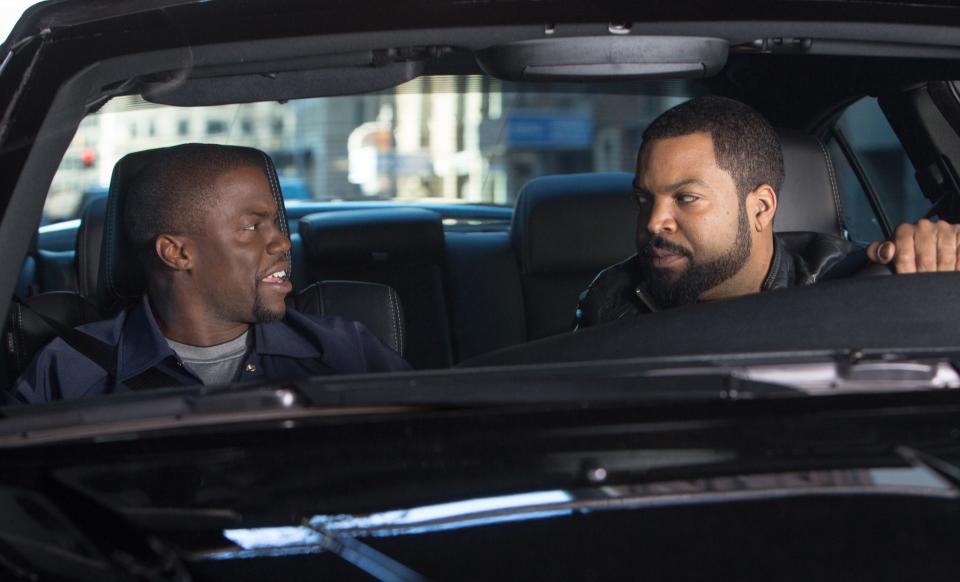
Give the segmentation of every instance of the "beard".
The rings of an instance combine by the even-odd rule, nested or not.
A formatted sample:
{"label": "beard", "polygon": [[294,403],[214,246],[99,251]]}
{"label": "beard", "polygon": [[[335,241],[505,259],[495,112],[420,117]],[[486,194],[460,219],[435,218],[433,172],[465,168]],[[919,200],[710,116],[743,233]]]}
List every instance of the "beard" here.
{"label": "beard", "polygon": [[[688,249],[657,236],[652,237],[639,251],[645,290],[659,307],[668,308],[694,303],[703,293],[727,280],[739,272],[746,263],[752,251],[752,244],[744,201],[741,200],[738,219],[738,227],[735,242],[722,256],[707,262],[699,263]],[[655,247],[686,257],[688,264],[687,268],[674,277],[669,270],[652,267],[652,251]]]}
{"label": "beard", "polygon": [[256,280],[252,289],[253,295],[253,305],[244,309],[243,304],[235,303],[228,305],[220,305],[217,310],[218,318],[229,321],[245,322],[250,324],[267,323],[280,320],[285,316],[285,309],[279,311],[271,308],[264,304],[261,298],[261,282]]}
{"label": "beard", "polygon": [[[254,293],[253,318],[255,323],[267,323],[283,319],[285,315],[285,306],[275,310],[270,308],[263,304],[261,297],[261,292],[262,278],[266,275],[258,275],[255,282]],[[283,253],[283,258],[287,265],[286,269],[289,275],[292,263],[290,250]]]}
{"label": "beard", "polygon": [[255,323],[267,323],[280,320],[285,316],[285,310],[274,310],[264,305],[261,299],[260,290],[261,281],[257,280],[255,289],[253,311],[253,318]]}

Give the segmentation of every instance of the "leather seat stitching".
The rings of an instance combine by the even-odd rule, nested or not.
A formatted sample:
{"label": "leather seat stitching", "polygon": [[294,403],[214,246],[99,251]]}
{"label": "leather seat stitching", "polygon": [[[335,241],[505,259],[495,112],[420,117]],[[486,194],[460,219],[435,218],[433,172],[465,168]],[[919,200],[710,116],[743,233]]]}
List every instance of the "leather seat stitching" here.
{"label": "leather seat stitching", "polygon": [[16,305],[17,315],[17,340],[19,344],[19,349],[16,350],[18,367],[22,372],[25,366],[24,360],[25,342],[23,336],[23,310],[21,306]]}
{"label": "leather seat stitching", "polygon": [[115,198],[108,203],[106,222],[104,230],[104,236],[106,243],[106,258],[105,262],[107,266],[106,275],[108,281],[107,286],[113,298],[119,298],[121,295],[115,284],[113,275],[114,267],[114,255],[113,251],[114,247],[114,224],[118,203]]}
{"label": "leather seat stitching", "polygon": [[390,321],[391,325],[391,329],[393,340],[394,345],[399,351],[399,341],[397,335],[397,325],[395,313],[395,307],[392,294],[388,291],[388,299],[391,315]]}
{"label": "leather seat stitching", "polygon": [[836,215],[836,223],[842,232],[845,227],[842,217],[841,202],[833,166],[831,158],[828,151],[823,143],[819,139],[815,139],[818,145],[826,163],[832,193],[834,200]]}
{"label": "leather seat stitching", "polygon": [[[86,233],[85,222],[87,228],[88,226],[89,217],[84,213],[78,232],[78,254],[76,260],[78,267],[80,257],[85,257],[87,244],[86,239]],[[79,286],[81,292],[87,288],[87,283],[86,268],[79,268],[78,273]],[[84,265],[86,266],[86,261],[84,261]]]}
{"label": "leather seat stitching", "polygon": [[395,327],[398,331],[395,336],[395,343],[398,347],[398,350],[401,355],[404,353],[404,347],[403,343],[405,334],[403,328],[403,322],[400,316],[399,299],[394,289],[390,286],[389,291],[389,296],[392,314]]}

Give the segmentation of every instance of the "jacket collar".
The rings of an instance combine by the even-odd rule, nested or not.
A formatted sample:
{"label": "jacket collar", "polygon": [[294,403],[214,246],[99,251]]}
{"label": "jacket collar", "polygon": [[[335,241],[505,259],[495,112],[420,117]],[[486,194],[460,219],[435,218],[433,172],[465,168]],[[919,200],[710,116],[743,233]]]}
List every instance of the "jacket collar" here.
{"label": "jacket collar", "polygon": [[[130,379],[159,364],[169,357],[179,358],[166,341],[150,308],[148,297],[144,295],[141,301],[126,311],[123,319],[117,357],[117,380],[121,382]],[[307,336],[298,331],[307,320],[306,316],[287,307],[287,313],[283,320],[253,326],[255,342],[253,351],[258,355],[282,356],[300,359],[321,359],[324,350],[318,341],[307,341]]]}
{"label": "jacket collar", "polygon": [[773,247],[773,253],[767,274],[761,287],[761,291],[766,291],[778,287],[787,285],[787,281],[781,281],[790,269],[790,265],[793,261],[791,255],[785,251],[783,243],[779,236],[775,235],[773,237],[774,244]]}
{"label": "jacket collar", "polygon": [[176,357],[176,353],[170,348],[161,332],[150,307],[146,293],[140,302],[128,309],[125,313],[118,347],[117,362],[117,381],[123,382],[138,375],[169,357]]}
{"label": "jacket collar", "polygon": [[255,352],[260,355],[282,356],[303,359],[322,358],[324,354],[323,348],[318,340],[314,341],[310,334],[301,333],[301,329],[305,328],[310,320],[306,316],[287,306],[285,316],[283,320],[254,325],[255,339]]}

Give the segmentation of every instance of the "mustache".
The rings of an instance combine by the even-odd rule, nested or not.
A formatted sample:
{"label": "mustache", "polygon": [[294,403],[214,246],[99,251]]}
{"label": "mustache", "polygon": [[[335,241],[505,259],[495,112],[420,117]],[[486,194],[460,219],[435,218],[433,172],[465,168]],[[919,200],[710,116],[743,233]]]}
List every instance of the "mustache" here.
{"label": "mustache", "polygon": [[[287,272],[288,279],[292,270],[292,256],[291,251],[284,251],[281,255],[281,261],[278,262],[277,265],[281,264],[285,265],[285,269]],[[270,272],[256,275],[256,279],[259,285],[260,280],[272,273],[276,266],[275,265],[268,268]]]}
{"label": "mustache", "polygon": [[674,243],[659,236],[653,236],[639,250],[640,256],[649,257],[653,256],[655,249],[672,253],[682,256],[688,259],[693,259],[692,252],[679,244]]}

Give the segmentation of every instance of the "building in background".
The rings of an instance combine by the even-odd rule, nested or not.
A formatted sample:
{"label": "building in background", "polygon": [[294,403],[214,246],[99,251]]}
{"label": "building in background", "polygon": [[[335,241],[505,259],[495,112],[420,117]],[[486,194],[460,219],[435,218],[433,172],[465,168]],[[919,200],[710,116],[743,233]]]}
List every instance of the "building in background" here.
{"label": "building in background", "polygon": [[137,97],[119,97],[83,121],[53,181],[45,210],[45,220],[51,222],[76,217],[83,203],[106,192],[114,163],[129,152],[190,142],[202,142],[252,146],[266,151],[275,161],[288,200],[418,200],[511,205],[525,182],[539,175],[599,171],[631,171],[642,131],[652,118],[684,97],[652,96],[627,92],[596,93],[569,86],[536,85],[519,90],[500,81],[480,76],[419,78],[385,93],[224,106],[180,108],[151,104]]}

